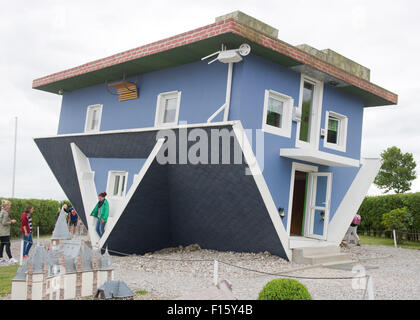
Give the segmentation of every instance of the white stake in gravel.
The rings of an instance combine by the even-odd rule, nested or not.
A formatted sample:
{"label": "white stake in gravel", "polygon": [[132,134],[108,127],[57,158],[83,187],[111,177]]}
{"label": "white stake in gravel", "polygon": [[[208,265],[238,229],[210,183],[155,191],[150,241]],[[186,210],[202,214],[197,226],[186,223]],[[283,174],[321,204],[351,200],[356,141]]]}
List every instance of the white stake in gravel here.
{"label": "white stake in gravel", "polygon": [[218,283],[218,261],[216,260],[214,260],[214,267],[213,282],[216,287]]}
{"label": "white stake in gravel", "polygon": [[21,241],[20,260],[19,264],[22,265],[23,261],[23,254],[24,240]]}
{"label": "white stake in gravel", "polygon": [[393,235],[394,243],[394,247],[397,248],[397,247],[396,232],[394,228],[393,231]]}
{"label": "white stake in gravel", "polygon": [[373,281],[370,275],[369,277],[368,275],[367,280],[367,288],[368,300],[375,300],[374,293],[373,285]]}

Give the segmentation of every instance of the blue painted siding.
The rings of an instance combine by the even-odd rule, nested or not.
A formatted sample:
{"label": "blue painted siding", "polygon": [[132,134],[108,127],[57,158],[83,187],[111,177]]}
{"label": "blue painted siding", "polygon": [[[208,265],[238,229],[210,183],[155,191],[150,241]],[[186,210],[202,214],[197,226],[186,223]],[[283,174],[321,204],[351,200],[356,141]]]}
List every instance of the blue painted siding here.
{"label": "blue painted siding", "polygon": [[[73,92],[67,92],[63,95],[58,134],[79,133],[84,131],[87,107],[93,104],[103,104],[101,126],[100,131],[123,129],[150,127],[154,126],[157,99],[159,93],[178,90],[182,92],[181,97],[181,104],[179,116],[179,121],[186,121],[190,123],[204,123],[225,101],[226,82],[227,72],[227,65],[219,63],[208,64],[202,61],[140,75],[138,78],[139,98],[122,102],[118,102],[118,97],[107,92],[104,84],[81,89]],[[137,81],[134,77],[129,81]]]}
{"label": "blue painted siding", "polygon": [[362,134],[363,116],[364,109],[362,100],[358,98],[331,86],[324,85],[323,106],[321,124],[321,128],[326,128],[325,121],[326,111],[332,111],[347,116],[348,120],[347,143],[346,152],[342,152],[324,147],[324,139],[320,139],[319,150],[330,153],[355,159],[360,159]]}
{"label": "blue painted siding", "polygon": [[146,160],[147,159],[116,159],[94,158],[89,159],[92,171],[94,171],[95,175],[94,179],[97,191],[99,193],[106,191],[108,176],[108,171],[124,171],[128,172],[127,186],[126,191],[128,191],[132,185],[133,181],[134,174],[138,174],[140,170],[143,166]]}

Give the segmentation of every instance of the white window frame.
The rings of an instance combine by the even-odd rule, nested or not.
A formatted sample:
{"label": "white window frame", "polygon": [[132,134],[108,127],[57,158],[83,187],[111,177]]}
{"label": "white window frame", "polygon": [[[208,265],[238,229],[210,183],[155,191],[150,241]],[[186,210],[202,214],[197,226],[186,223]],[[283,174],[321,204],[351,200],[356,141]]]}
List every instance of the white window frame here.
{"label": "white window frame", "polygon": [[298,113],[302,115],[302,106],[304,82],[311,82],[314,86],[314,92],[312,110],[312,122],[311,129],[309,133],[309,142],[301,141],[299,138],[300,133],[301,121],[298,121],[296,128],[296,141],[295,145],[299,148],[308,148],[319,149],[320,132],[322,107],[324,82],[310,77],[304,74],[301,74],[300,90],[299,95],[299,100]]}
{"label": "white window frame", "polygon": [[[96,104],[94,105],[89,105],[87,108],[85,123],[85,127],[84,132],[99,132],[100,130],[102,115],[103,104]],[[99,110],[98,123],[97,128],[93,129],[90,129],[92,120],[92,114],[94,110]]]}
{"label": "white window frame", "polygon": [[[181,91],[170,91],[172,92],[167,92],[161,93],[158,95],[156,108],[155,121],[155,127],[164,127],[178,124],[179,112],[180,108],[181,96]],[[175,118],[174,122],[171,122],[163,123],[165,100],[170,98],[174,98],[175,96],[177,99],[176,111]]]}
{"label": "white window frame", "polygon": [[[263,112],[262,131],[273,134],[289,138],[291,137],[292,119],[294,100],[292,97],[282,94],[273,90],[265,90],[264,107]],[[267,124],[268,106],[269,98],[271,97],[280,101],[283,102],[283,108],[281,128],[280,128]]]}
{"label": "white window frame", "polygon": [[[127,190],[128,172],[125,171],[111,170],[108,173],[108,177],[106,190],[107,194],[110,198],[123,198],[126,194]],[[115,182],[115,177],[116,175],[123,176],[125,176],[124,189],[122,195],[114,195],[113,193]],[[121,188],[122,184],[119,185],[119,190],[121,190]]]}
{"label": "white window frame", "polygon": [[[324,127],[325,132],[324,141],[324,147],[327,148],[343,152],[346,152],[347,137],[348,123],[348,117],[344,115],[331,111],[326,111],[325,124],[325,129]],[[338,119],[339,121],[337,136],[337,142],[336,144],[327,142],[328,134],[328,125],[329,117],[332,116]]]}

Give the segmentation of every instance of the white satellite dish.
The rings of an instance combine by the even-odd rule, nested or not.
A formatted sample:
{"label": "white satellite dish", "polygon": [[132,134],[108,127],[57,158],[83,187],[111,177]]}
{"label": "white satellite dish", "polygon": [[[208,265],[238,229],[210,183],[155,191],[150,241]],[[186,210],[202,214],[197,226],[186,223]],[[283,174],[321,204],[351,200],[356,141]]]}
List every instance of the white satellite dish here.
{"label": "white satellite dish", "polygon": [[207,63],[210,64],[218,60],[223,63],[234,63],[242,61],[242,56],[245,56],[249,54],[251,50],[251,48],[249,44],[243,43],[238,49],[224,50],[218,51],[207,56],[202,58],[201,60],[205,60],[206,59],[217,54],[218,55],[215,59],[211,60],[211,61]]}
{"label": "white satellite dish", "polygon": [[242,56],[246,56],[251,52],[251,48],[249,44],[244,43],[243,45],[242,43],[238,50],[239,54]]}

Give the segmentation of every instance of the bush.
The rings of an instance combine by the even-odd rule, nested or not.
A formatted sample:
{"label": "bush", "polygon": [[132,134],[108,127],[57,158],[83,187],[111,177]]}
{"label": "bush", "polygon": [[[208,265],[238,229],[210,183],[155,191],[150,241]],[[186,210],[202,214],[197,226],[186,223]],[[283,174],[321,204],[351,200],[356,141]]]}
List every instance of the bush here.
{"label": "bush", "polygon": [[291,279],[276,279],[267,283],[264,287],[260,292],[257,300],[312,300],[312,298],[306,287],[298,281]]}
{"label": "bush", "polygon": [[70,207],[71,206],[70,202],[66,201],[45,200],[35,199],[26,199],[6,198],[0,198],[0,202],[3,199],[9,200],[12,203],[11,208],[12,219],[18,220],[17,222],[11,226],[11,237],[21,237],[20,224],[21,216],[27,206],[32,205],[34,208],[34,212],[32,217],[33,231],[35,237],[38,226],[40,230],[40,235],[48,235],[52,234],[56,222],[55,217],[60,207],[65,203]]}
{"label": "bush", "polygon": [[391,230],[396,229],[394,230],[404,231],[408,230],[409,226],[409,214],[406,207],[395,209],[387,213],[383,214],[382,223],[387,229],[387,230]]}
{"label": "bush", "polygon": [[386,227],[382,223],[383,214],[387,213],[393,210],[406,207],[411,216],[412,221],[408,231],[411,232],[420,232],[420,193],[409,193],[405,194],[400,194],[366,197],[357,212],[362,216],[362,221],[360,225],[360,230],[368,231],[372,230],[379,231],[384,231]]}
{"label": "bush", "polygon": [[[389,230],[403,231],[407,231],[412,229],[413,225],[413,221],[412,216],[408,211],[406,207],[395,209],[387,213],[383,214],[382,224]],[[402,233],[397,231],[397,240],[396,238],[397,243],[402,243]]]}

